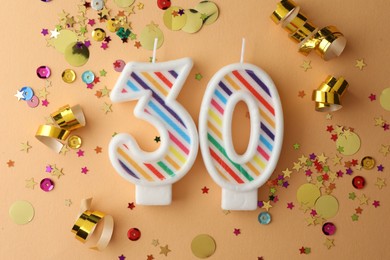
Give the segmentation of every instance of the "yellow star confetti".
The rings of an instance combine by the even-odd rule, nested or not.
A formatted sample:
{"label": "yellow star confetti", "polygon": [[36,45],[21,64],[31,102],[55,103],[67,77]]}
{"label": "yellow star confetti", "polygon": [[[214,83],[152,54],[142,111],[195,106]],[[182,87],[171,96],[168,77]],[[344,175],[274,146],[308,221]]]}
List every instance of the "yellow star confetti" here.
{"label": "yellow star confetti", "polygon": [[363,68],[367,65],[365,64],[363,59],[358,59],[357,61],[356,59],[355,67],[358,68],[360,69],[358,70],[363,70]]}
{"label": "yellow star confetti", "polygon": [[106,114],[110,112],[112,112],[111,106],[113,105],[111,104],[109,104],[105,102],[106,103],[104,103],[102,108],[105,113]]}
{"label": "yellow star confetti", "polygon": [[298,172],[302,167],[301,163],[297,162],[299,163],[296,162],[293,162],[293,167],[292,168]]}
{"label": "yellow star confetti", "polygon": [[32,148],[31,144],[30,146],[27,140],[27,142],[25,143],[21,143],[22,148],[21,149],[20,151],[23,151],[27,153],[30,151],[28,150]]}
{"label": "yellow star confetti", "polygon": [[311,215],[310,217],[306,218],[305,219],[307,223],[308,226],[314,225],[315,217],[314,219]]}
{"label": "yellow star confetti", "polygon": [[327,113],[325,117],[327,120],[331,120],[332,119],[332,115],[328,113],[328,115]]}
{"label": "yellow star confetti", "polygon": [[35,185],[39,184],[33,180],[35,179],[33,178],[29,179],[24,181],[26,181],[26,185],[25,187],[27,188],[34,189]]}
{"label": "yellow star confetti", "polygon": [[374,118],[375,122],[375,126],[379,126],[382,127],[385,122],[386,121],[384,121],[382,116]]}
{"label": "yellow star confetti", "polygon": [[382,156],[387,156],[388,153],[389,155],[390,151],[390,145],[383,145],[382,143],[380,150],[378,151],[384,155]]}
{"label": "yellow star confetti", "polygon": [[231,213],[231,211],[229,210],[224,210],[222,211],[224,215],[227,215]]}
{"label": "yellow star confetti", "polygon": [[46,99],[48,94],[51,94],[47,91],[46,87],[42,87],[44,88],[38,90],[38,97],[43,98],[41,99]]}
{"label": "yellow star confetti", "polygon": [[60,154],[65,155],[66,155],[66,154],[69,150],[67,145],[65,145],[61,148],[60,153]]}
{"label": "yellow star confetti", "polygon": [[360,201],[360,205],[366,204],[367,206],[368,204],[369,197],[368,199],[364,193],[362,196],[357,199]]}
{"label": "yellow star confetti", "polygon": [[318,162],[320,162],[325,164],[328,158],[328,157],[325,156],[324,153],[320,153],[322,154],[318,156]]}
{"label": "yellow star confetti", "polygon": [[300,67],[303,68],[303,69],[306,73],[307,70],[312,68],[311,65],[311,61],[307,61],[305,59]]}
{"label": "yellow star confetti", "polygon": [[265,202],[264,200],[262,208],[265,209],[267,210],[265,211],[269,211],[270,208],[272,208],[272,204],[271,206],[270,201]]}
{"label": "yellow star confetti", "polygon": [[104,88],[100,90],[102,98],[104,96],[105,96],[109,97],[110,89],[106,88],[108,87],[106,85]]}
{"label": "yellow star confetti", "polygon": [[289,177],[290,177],[290,176],[292,172],[292,171],[289,170],[289,168],[285,168],[287,169],[281,172],[284,174],[284,178]]}
{"label": "yellow star confetti", "polygon": [[144,4],[140,2],[137,4],[137,6],[138,10],[142,10],[144,8]]}
{"label": "yellow star confetti", "polygon": [[334,239],[332,239],[326,238],[325,242],[324,243],[325,246],[329,249],[335,246],[334,243]]}
{"label": "yellow star confetti", "polygon": [[378,189],[382,189],[385,185],[386,187],[386,182],[385,184],[386,179],[382,179],[378,177],[377,176],[377,181],[376,181],[375,185],[376,187],[377,185]]}
{"label": "yellow star confetti", "polygon": [[332,159],[334,166],[339,165],[341,165],[341,161],[342,157],[340,157],[336,154],[334,158],[332,158]]}
{"label": "yellow star confetti", "polygon": [[53,169],[51,173],[52,175],[57,177],[58,179],[62,176],[65,174],[61,171],[64,169],[60,168],[62,169],[59,169],[54,165]]}
{"label": "yellow star confetti", "polygon": [[65,206],[66,206],[70,207],[72,204],[72,203],[71,199],[66,199],[65,202]]}
{"label": "yellow star confetti", "polygon": [[152,245],[156,246],[155,247],[159,245],[159,240],[157,239],[153,239],[152,241]]}

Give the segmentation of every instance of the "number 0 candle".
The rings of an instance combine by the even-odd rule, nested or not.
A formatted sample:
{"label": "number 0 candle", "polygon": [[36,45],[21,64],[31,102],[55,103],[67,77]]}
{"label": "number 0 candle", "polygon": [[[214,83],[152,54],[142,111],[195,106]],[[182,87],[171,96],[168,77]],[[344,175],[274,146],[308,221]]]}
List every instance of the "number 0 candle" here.
{"label": "number 0 candle", "polygon": [[113,90],[111,96],[112,102],[124,102],[134,100],[139,100],[135,108],[134,113],[137,117],[143,119],[151,124],[160,132],[161,144],[155,152],[146,152],[140,149],[137,143],[131,135],[123,133],[117,134],[111,141],[109,145],[109,156],[112,164],[120,176],[136,185],[136,203],[146,205],[167,205],[171,203],[171,186],[188,172],[192,166],[196,157],[198,149],[198,137],[195,125],[190,115],[175,99],[179,93],[193,65],[192,60],[187,58],[159,63],[149,63],[131,62],[126,65]]}
{"label": "number 0 candle", "polygon": [[[229,65],[218,71],[209,82],[201,107],[199,121],[199,134],[201,150],[204,162],[209,173],[215,182],[222,187],[222,208],[226,210],[256,210],[258,188],[266,182],[276,167],[282,145],[283,131],[283,117],[281,105],[278,93],[272,80],[263,70],[251,64],[241,63]],[[232,117],[235,107],[239,101],[245,102],[249,108],[251,128],[249,142],[246,152],[241,155],[237,154],[233,146],[231,129]]]}

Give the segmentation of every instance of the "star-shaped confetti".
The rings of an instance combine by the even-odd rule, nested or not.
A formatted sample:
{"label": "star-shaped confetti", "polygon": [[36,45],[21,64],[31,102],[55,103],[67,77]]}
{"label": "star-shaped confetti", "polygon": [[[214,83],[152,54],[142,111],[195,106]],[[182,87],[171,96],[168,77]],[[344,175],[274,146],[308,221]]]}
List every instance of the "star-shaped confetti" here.
{"label": "star-shaped confetti", "polygon": [[48,107],[49,103],[50,102],[46,99],[45,99],[43,100],[42,101],[42,106]]}
{"label": "star-shaped confetti", "polygon": [[294,150],[298,150],[300,148],[300,144],[296,143],[294,143],[293,146]]}
{"label": "star-shaped confetti", "polygon": [[334,239],[332,239],[326,238],[325,242],[324,243],[325,246],[329,249],[335,246],[334,243]]}
{"label": "star-shaped confetti", "polygon": [[271,206],[270,201],[265,202],[264,200],[262,208],[265,209],[267,210],[265,211],[269,211],[270,208],[272,208],[272,204]]}
{"label": "star-shaped confetti", "polygon": [[203,78],[202,74],[198,73],[195,74],[195,79],[199,81]]}
{"label": "star-shaped confetti", "polygon": [[362,214],[363,210],[363,209],[359,207],[355,209],[356,214]]}
{"label": "star-shaped confetti", "polygon": [[80,149],[76,152],[78,156],[79,157],[83,157],[84,155],[84,151],[81,149]]}
{"label": "star-shaped confetti", "polygon": [[306,95],[304,90],[300,90],[299,92],[298,90],[298,97],[303,98],[304,98],[305,94]]}
{"label": "star-shaped confetti", "polygon": [[147,260],[153,260],[156,259],[152,256],[154,255],[147,255]]}
{"label": "star-shaped confetti", "polygon": [[158,143],[161,141],[160,136],[156,136],[154,139],[155,142]]}
{"label": "star-shaped confetti", "polygon": [[103,69],[99,71],[99,73],[101,77],[105,77],[107,73],[104,69]]}
{"label": "star-shaped confetti", "polygon": [[240,229],[236,228],[235,227],[233,233],[237,236],[241,234],[241,233]]}
{"label": "star-shaped confetti", "polygon": [[104,108],[102,108],[105,113],[106,114],[110,112],[112,112],[111,106],[113,105],[105,102],[104,101],[103,107]]}
{"label": "star-shaped confetti", "polygon": [[61,169],[60,169],[56,167],[55,166],[52,170],[51,174],[54,176],[55,176],[59,179],[60,177],[64,175],[62,167]]}
{"label": "star-shaped confetti", "polygon": [[29,179],[24,181],[26,181],[26,185],[25,187],[30,189],[34,189],[35,185],[39,184],[33,180],[35,179],[33,178]]}
{"label": "star-shaped confetti", "polygon": [[377,166],[377,171],[383,172],[384,168],[385,167],[381,164]]}
{"label": "star-shaped confetti", "polygon": [[352,221],[358,221],[359,217],[359,215],[355,214],[354,213],[351,217]]}
{"label": "star-shaped confetti", "polygon": [[382,156],[387,156],[388,153],[389,155],[390,151],[390,145],[383,145],[382,143],[380,150],[378,151],[384,155]]}
{"label": "star-shaped confetti", "polygon": [[102,152],[102,147],[98,146],[97,145],[95,149],[94,149],[97,155],[98,154]]}
{"label": "star-shaped confetti", "polygon": [[168,245],[164,246],[165,247],[160,246],[160,254],[164,254],[166,257],[170,251],[171,253],[171,251],[168,247]]}
{"label": "star-shaped confetti", "polygon": [[128,207],[131,211],[132,210],[136,207],[134,203],[135,202],[130,202],[132,203],[128,203]]}
{"label": "star-shaped confetti", "polygon": [[48,35],[49,33],[48,29],[45,28],[41,30],[41,34],[44,36]]}
{"label": "star-shaped confetti", "polygon": [[50,38],[54,38],[57,39],[59,34],[61,33],[56,29],[52,30],[50,30]]}
{"label": "star-shaped confetti", "polygon": [[294,202],[290,202],[288,203],[287,204],[287,208],[291,210],[295,207],[293,203]]}
{"label": "star-shaped confetti", "polygon": [[363,194],[362,196],[357,199],[360,201],[360,205],[366,204],[367,206],[368,204],[368,202],[369,198],[365,196],[367,195]]}
{"label": "star-shaped confetti", "polygon": [[355,66],[355,67],[359,69],[359,70],[363,70],[363,68],[367,65],[365,64],[363,59],[358,59],[357,61],[356,59]]}
{"label": "star-shaped confetti", "polygon": [[86,174],[87,174],[89,170],[86,166],[81,168],[81,173]]}
{"label": "star-shaped confetti", "polygon": [[385,184],[386,179],[384,179],[377,177],[377,181],[376,181],[375,185],[376,187],[377,185],[378,189],[382,189],[385,185],[386,187],[386,182]]}
{"label": "star-shaped confetti", "polygon": [[7,163],[8,167],[14,167],[15,163],[15,161],[11,160],[10,159]]}
{"label": "star-shaped confetti", "polygon": [[369,101],[375,101],[376,99],[376,95],[372,93],[371,93],[368,98],[371,100]]}
{"label": "star-shaped confetti", "polygon": [[209,188],[208,189],[205,185],[201,190],[202,190],[202,194],[208,194]]}
{"label": "star-shaped confetti", "polygon": [[380,201],[376,200],[374,200],[372,204],[375,208],[379,207],[380,205]]}
{"label": "star-shaped confetti", "polygon": [[69,152],[68,146],[66,145],[65,145],[61,148],[60,153],[60,154],[65,155],[66,155],[67,152]]}
{"label": "star-shaped confetti", "polygon": [[152,245],[156,247],[159,245],[159,240],[157,239],[153,239],[152,241]]}
{"label": "star-shaped confetti", "polygon": [[24,143],[21,143],[21,147],[22,147],[20,151],[24,151],[24,152],[28,153],[29,151],[32,147],[33,146],[29,145],[28,141]]}
{"label": "star-shaped confetti", "polygon": [[121,260],[125,260],[126,258],[123,254],[117,257],[119,258],[117,259]]}
{"label": "star-shaped confetti", "polygon": [[72,203],[71,199],[65,199],[65,206],[69,207],[73,204]]}
{"label": "star-shaped confetti", "polygon": [[357,195],[353,192],[349,193],[349,199],[354,200],[355,200],[356,196]]}
{"label": "star-shaped confetti", "polygon": [[300,67],[303,68],[304,71],[306,72],[308,69],[312,69],[311,65],[311,61],[307,61],[305,59]]}
{"label": "star-shaped confetti", "polygon": [[13,96],[17,97],[18,101],[21,101],[19,100],[24,99],[24,92],[22,91],[17,90],[17,93]]}

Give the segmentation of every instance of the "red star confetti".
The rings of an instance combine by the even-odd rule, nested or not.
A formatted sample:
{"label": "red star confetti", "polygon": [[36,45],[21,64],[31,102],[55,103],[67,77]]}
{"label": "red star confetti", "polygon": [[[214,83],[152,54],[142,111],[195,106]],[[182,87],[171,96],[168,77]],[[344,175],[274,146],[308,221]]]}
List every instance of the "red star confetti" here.
{"label": "red star confetti", "polygon": [[294,206],[293,202],[289,202],[288,204],[287,202],[287,208],[291,210],[295,207]]}
{"label": "red star confetti", "polygon": [[355,209],[355,213],[358,214],[362,214],[363,209],[359,207]]}
{"label": "red star confetti", "polygon": [[376,99],[376,95],[371,93],[369,97],[367,97],[371,100],[369,101],[375,101]]}
{"label": "red star confetti", "polygon": [[234,228],[234,229],[233,233],[237,236],[241,234],[241,233],[240,229]]}
{"label": "red star confetti", "polygon": [[7,163],[8,167],[14,167],[15,161],[11,160],[10,159]]}
{"label": "red star confetti", "polygon": [[81,168],[81,173],[86,174],[87,174],[89,170],[88,169],[86,166]]}
{"label": "red star confetti", "polygon": [[304,90],[298,92],[298,97],[302,98],[306,95],[304,91]]}
{"label": "red star confetti", "polygon": [[128,208],[132,210],[136,207],[134,203],[135,202],[130,202],[132,203],[128,203]]}
{"label": "red star confetti", "polygon": [[209,188],[208,189],[205,185],[201,190],[202,190],[202,194],[208,194]]}
{"label": "red star confetti", "polygon": [[147,255],[147,260],[153,260],[156,259],[152,256],[154,255]]}

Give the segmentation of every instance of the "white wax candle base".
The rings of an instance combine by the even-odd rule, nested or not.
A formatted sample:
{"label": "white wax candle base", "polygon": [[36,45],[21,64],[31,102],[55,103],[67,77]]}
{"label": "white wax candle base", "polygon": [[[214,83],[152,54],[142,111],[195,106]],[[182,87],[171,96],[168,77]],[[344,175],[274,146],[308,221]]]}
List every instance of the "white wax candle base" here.
{"label": "white wax candle base", "polygon": [[222,203],[221,205],[222,209],[227,210],[254,210],[257,208],[258,190],[256,189],[248,191],[235,191],[227,189],[222,189]]}
{"label": "white wax candle base", "polygon": [[172,200],[172,185],[156,186],[144,186],[136,185],[136,204],[143,205],[170,205]]}

